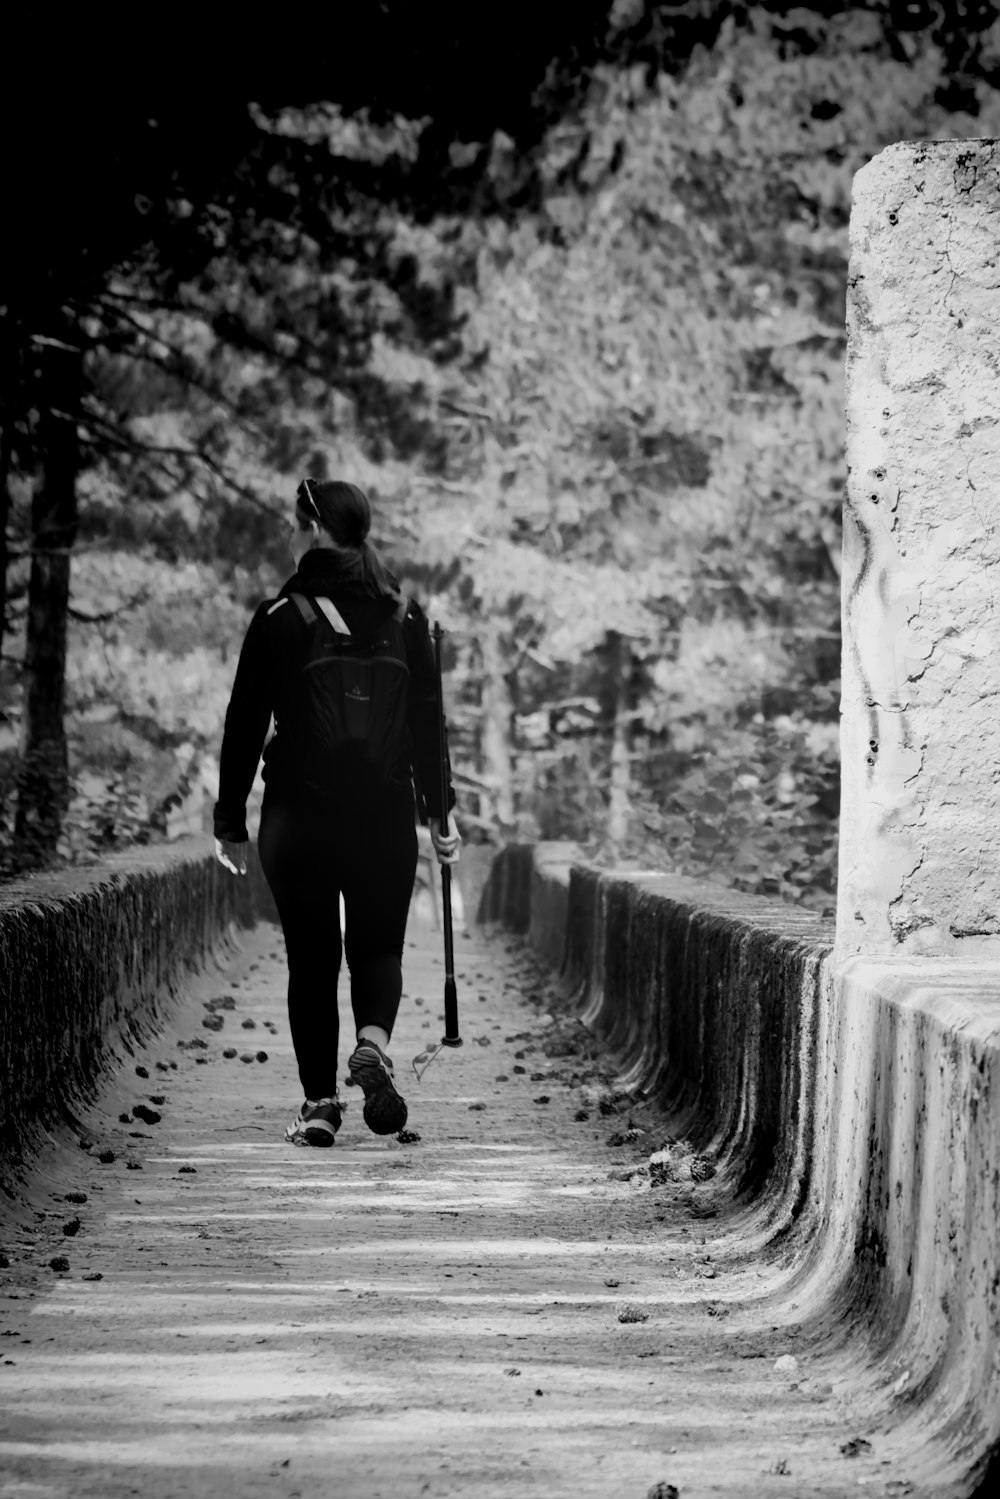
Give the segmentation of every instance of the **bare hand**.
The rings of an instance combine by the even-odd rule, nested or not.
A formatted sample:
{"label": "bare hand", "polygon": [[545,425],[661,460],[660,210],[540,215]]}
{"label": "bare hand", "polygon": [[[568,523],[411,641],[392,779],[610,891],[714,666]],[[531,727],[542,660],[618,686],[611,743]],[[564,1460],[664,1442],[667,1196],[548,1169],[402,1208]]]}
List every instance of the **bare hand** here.
{"label": "bare hand", "polygon": [[234,842],[215,838],[215,855],[218,861],[235,875],[246,875],[247,867],[248,844],[246,841],[240,842]]}
{"label": "bare hand", "polygon": [[432,844],[440,865],[455,865],[459,860],[459,847],[462,841],[460,832],[453,816],[449,813],[444,831],[442,828],[442,819],[433,817],[429,817],[429,827]]}

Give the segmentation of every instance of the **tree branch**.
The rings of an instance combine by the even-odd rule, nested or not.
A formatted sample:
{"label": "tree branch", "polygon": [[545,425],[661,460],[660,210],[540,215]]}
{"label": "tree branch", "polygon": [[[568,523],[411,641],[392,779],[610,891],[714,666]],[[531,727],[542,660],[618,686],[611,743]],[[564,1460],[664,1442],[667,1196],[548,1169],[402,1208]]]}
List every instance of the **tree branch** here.
{"label": "tree branch", "polygon": [[438,404],[445,409],[467,418],[483,420],[490,423],[494,421],[494,415],[485,408],[466,404],[441,396]]}
{"label": "tree branch", "polygon": [[142,590],[116,608],[108,611],[94,614],[69,606],[67,610],[68,616],[79,622],[92,624],[105,623],[119,617],[139,604],[146,602],[150,596],[148,590]]}
{"label": "tree branch", "polygon": [[[158,357],[152,351],[136,349],[124,349],[117,352],[119,357],[149,364],[205,395],[224,410],[232,423],[247,435],[260,442],[265,440],[263,432],[248,422],[231,399],[204,379],[188,369],[179,368],[166,359]],[[176,350],[179,359],[187,358]],[[167,347],[164,340],[158,339]]]}
{"label": "tree branch", "polygon": [[[95,413],[84,413],[83,418],[99,434],[91,442],[90,446],[99,447],[101,443],[107,443],[118,449],[138,457],[175,458],[187,463],[201,464],[218,478],[226,488],[271,517],[276,517],[277,512],[274,506],[263,500],[252,490],[236,481],[219,461],[199,448],[145,442],[113,426],[111,422]],[[176,475],[163,463],[156,466],[176,480]]]}
{"label": "tree branch", "polygon": [[108,298],[118,302],[136,306],[146,307],[158,311],[183,313],[187,315],[199,315],[199,309],[181,302],[170,300],[158,295],[144,295],[137,290],[129,292],[119,291],[109,287],[103,287],[98,303]]}
{"label": "tree branch", "polygon": [[35,333],[31,333],[29,337],[30,342],[36,345],[57,350],[79,356],[80,347],[52,337]]}

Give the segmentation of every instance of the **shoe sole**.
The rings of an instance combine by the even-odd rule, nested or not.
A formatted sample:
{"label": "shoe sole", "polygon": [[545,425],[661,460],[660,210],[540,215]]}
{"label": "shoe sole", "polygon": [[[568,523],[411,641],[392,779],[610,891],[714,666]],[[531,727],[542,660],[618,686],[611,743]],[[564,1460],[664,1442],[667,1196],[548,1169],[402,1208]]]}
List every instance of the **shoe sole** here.
{"label": "shoe sole", "polygon": [[391,1082],[383,1081],[382,1085],[366,1096],[363,1112],[364,1121],[372,1132],[381,1135],[395,1134],[405,1126],[408,1115],[407,1105]]}
{"label": "shoe sole", "polygon": [[365,1123],[372,1132],[380,1135],[395,1134],[405,1126],[408,1115],[407,1105],[395,1087],[390,1074],[379,1064],[371,1063],[349,1069],[352,1081],[361,1088],[365,1096],[363,1115]]}

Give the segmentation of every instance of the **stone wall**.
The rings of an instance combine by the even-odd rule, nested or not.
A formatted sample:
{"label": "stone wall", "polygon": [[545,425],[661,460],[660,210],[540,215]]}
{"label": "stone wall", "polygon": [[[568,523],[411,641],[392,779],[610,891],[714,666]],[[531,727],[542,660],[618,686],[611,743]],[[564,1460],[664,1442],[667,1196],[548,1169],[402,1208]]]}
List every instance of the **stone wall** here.
{"label": "stone wall", "polygon": [[676,1130],[715,1162],[743,1248],[782,1257],[786,1301],[818,1341],[855,1347],[859,1375],[869,1383],[872,1419],[907,1426],[929,1479],[938,1476],[941,1493],[967,1492],[1000,1440],[1000,1023],[996,969],[955,964],[947,976],[927,961],[834,961],[833,924],[800,910],[672,876],[613,874],[571,863],[563,846],[500,855],[492,879],[496,900],[485,915],[525,932],[550,962],[557,956],[567,995],[588,1027],[608,1044],[618,1065],[620,1086],[657,1096]]}
{"label": "stone wall", "polygon": [[811,913],[674,876],[613,876],[594,869],[572,868],[567,895],[568,924],[565,964],[585,1021],[616,1053],[625,1083],[657,1095],[696,1147],[732,1164],[737,1194],[770,1194],[768,1213],[786,1223],[797,1210],[808,1187],[811,1077],[823,961],[832,946],[833,924]]}
{"label": "stone wall", "polygon": [[833,923],[810,912],[676,876],[613,874],[572,862],[568,844],[507,849],[496,859],[491,884],[495,899],[479,916],[528,934],[534,947],[557,969],[582,1020],[609,1048],[617,1062],[621,1086],[656,1097],[671,1112],[676,1129],[728,1171],[734,1195],[753,1205],[762,1237],[786,1231],[801,1213],[812,1186],[816,1053],[823,1003],[828,1000]]}
{"label": "stone wall", "polygon": [[268,893],[254,859],[247,880],[236,880],[214,860],[210,839],[198,838],[110,857],[100,868],[31,877],[0,887],[0,1183],[10,1189],[41,1130],[72,1118],[76,1103],[89,1094],[103,1074],[118,1067],[137,1039],[162,1022],[188,972],[206,963],[239,926],[252,924]]}
{"label": "stone wall", "polygon": [[1000,141],[903,142],[880,153],[854,179],[848,304],[847,413],[848,486],[844,513],[842,803],[837,942],[844,953],[962,953],[991,940],[1000,960],[1000,258]]}
{"label": "stone wall", "polygon": [[814,1284],[836,1286],[841,1317],[858,1321],[876,1365],[896,1373],[895,1396],[945,1434],[951,1452],[981,1452],[1000,1436],[1000,896],[1000,141],[903,142],[880,153],[854,179],[848,295],[847,416],[848,483],[844,517],[842,775],[837,931],[831,1005],[822,1013],[817,1056]]}
{"label": "stone wall", "polygon": [[925,1429],[941,1435],[944,1452],[958,1462],[1000,1447],[1000,1012],[1000,975],[994,965],[953,964],[949,972],[927,961],[853,959],[835,967],[818,1028],[809,1235],[800,1264],[800,1294],[831,1330],[854,1331],[877,1378],[887,1413],[913,1423],[915,1441]]}

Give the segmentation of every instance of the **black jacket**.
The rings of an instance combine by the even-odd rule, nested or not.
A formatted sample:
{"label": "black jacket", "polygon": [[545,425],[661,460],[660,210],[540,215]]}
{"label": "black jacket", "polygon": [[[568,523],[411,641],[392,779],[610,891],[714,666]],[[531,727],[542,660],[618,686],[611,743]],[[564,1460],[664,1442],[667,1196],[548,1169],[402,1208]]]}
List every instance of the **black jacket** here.
{"label": "black jacket", "polygon": [[[247,840],[246,805],[273,714],[280,725],[283,696],[302,656],[305,626],[295,604],[267,601],[258,607],[244,639],[227,713],[220,757],[219,797],[214,810],[214,836],[234,843]],[[434,655],[425,614],[411,599],[403,627],[409,673],[408,718],[414,774],[429,817],[441,816],[441,758]],[[294,593],[331,598],[351,632],[366,638],[396,606],[393,600],[371,594],[344,577],[335,553],[317,548],[305,554],[296,573],[281,589],[279,601]],[[270,792],[294,794],[295,787],[282,785],[280,759],[271,755],[273,739],[265,751],[264,777]],[[449,782],[449,808],[455,804],[454,792]]]}

